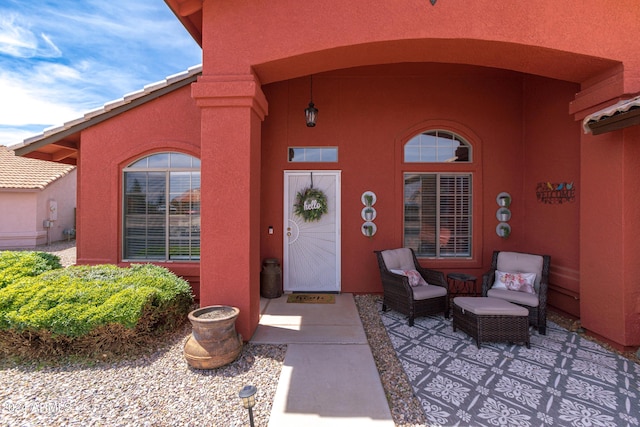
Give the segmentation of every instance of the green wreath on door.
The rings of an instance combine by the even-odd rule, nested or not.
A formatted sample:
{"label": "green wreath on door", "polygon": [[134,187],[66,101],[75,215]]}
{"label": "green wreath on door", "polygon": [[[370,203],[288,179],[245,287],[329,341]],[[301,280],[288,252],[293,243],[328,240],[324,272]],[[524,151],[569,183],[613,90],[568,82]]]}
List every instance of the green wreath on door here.
{"label": "green wreath on door", "polygon": [[322,216],[328,212],[328,207],[326,195],[320,190],[309,186],[308,188],[304,189],[297,193],[296,200],[294,207],[294,213],[302,218],[306,222],[319,221]]}

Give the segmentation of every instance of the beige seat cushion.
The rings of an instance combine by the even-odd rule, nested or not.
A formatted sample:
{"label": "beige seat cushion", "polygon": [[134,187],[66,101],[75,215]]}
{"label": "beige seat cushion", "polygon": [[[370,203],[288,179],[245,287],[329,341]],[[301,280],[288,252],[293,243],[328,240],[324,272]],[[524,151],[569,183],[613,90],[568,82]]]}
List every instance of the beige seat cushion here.
{"label": "beige seat cushion", "polygon": [[498,298],[511,302],[525,305],[531,307],[538,307],[539,303],[539,300],[537,295],[524,292],[514,291],[503,289],[489,289],[487,293],[487,297]]}
{"label": "beige seat cushion", "polygon": [[388,250],[382,251],[381,255],[383,259],[388,270],[396,269],[399,270],[415,270],[416,268],[410,248],[400,248],[398,249]]}
{"label": "beige seat cushion", "polygon": [[439,297],[446,296],[447,291],[444,287],[440,286],[429,285],[427,286],[416,286],[411,288],[413,292],[413,296],[414,300],[421,300]]}
{"label": "beige seat cushion", "polygon": [[464,311],[468,311],[477,315],[493,315],[516,316],[528,316],[528,310],[525,308],[518,305],[512,304],[502,299],[487,297],[455,297],[453,303]]}

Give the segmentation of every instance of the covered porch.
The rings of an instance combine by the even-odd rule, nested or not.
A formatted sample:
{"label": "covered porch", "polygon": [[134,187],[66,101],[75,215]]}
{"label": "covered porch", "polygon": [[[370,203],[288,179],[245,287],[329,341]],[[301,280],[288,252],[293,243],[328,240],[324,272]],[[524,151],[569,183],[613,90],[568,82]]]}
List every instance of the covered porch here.
{"label": "covered porch", "polygon": [[[488,0],[473,3],[408,1],[401,4],[329,1],[313,8],[302,8],[294,0],[273,3],[166,1],[203,49],[202,73],[192,73],[177,87],[108,121],[73,131],[37,148],[37,144],[17,150],[22,154],[79,163],[79,262],[122,262],[121,171],[126,164],[147,154],[164,150],[184,152],[201,159],[201,262],[167,265],[197,284],[201,304],[230,304],[242,309],[238,324],[242,336],[251,336],[259,322],[260,270],[264,258],[286,259],[288,224],[285,220],[285,171],[333,171],[340,172],[338,252],[333,254],[340,265],[335,286],[344,293],[379,293],[381,289],[372,250],[411,245],[408,234],[406,193],[408,175],[422,177],[466,177],[468,206],[465,250],[422,256],[423,261],[438,270],[479,275],[488,268],[493,250],[519,251],[552,255],[549,305],[579,318],[588,331],[620,347],[640,346],[640,264],[637,260],[640,200],[637,196],[640,128],[633,120],[599,135],[584,132],[581,121],[590,114],[640,94],[640,66],[633,31],[614,31],[618,28],[637,28],[638,5],[632,0],[575,6],[562,10],[551,0],[503,8]],[[474,154],[467,162],[413,162],[404,157],[406,144],[418,135],[440,131],[461,138]],[[362,194],[369,191],[376,193],[376,234],[371,239],[362,233]],[[512,197],[509,238],[497,235],[496,197],[505,192]],[[293,162],[288,155],[292,149],[335,148],[335,161]],[[307,127],[303,114],[311,99],[319,111],[316,127]],[[108,195],[110,208],[92,194]],[[104,167],[105,152],[109,152],[109,168]],[[283,262],[285,273],[294,266]]]}

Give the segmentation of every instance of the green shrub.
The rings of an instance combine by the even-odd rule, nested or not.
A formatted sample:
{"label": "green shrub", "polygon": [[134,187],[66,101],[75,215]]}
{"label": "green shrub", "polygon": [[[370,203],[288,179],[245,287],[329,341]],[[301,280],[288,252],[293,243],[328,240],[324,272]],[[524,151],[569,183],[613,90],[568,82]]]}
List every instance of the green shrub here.
{"label": "green shrub", "polygon": [[46,271],[62,268],[59,257],[55,255],[44,252],[28,251],[0,251],[0,289],[20,278],[27,277],[36,276]]}
{"label": "green shrub", "polygon": [[136,329],[142,334],[156,334],[184,322],[193,302],[190,284],[166,269],[155,265],[147,264],[122,268],[112,265],[86,266],[75,266],[46,272],[37,277],[26,277],[16,281],[0,290],[0,333],[4,331],[29,337],[34,346],[32,337],[39,335],[38,339],[52,341],[46,344],[54,348],[56,340],[68,347],[75,338],[93,334],[105,328],[115,330]]}

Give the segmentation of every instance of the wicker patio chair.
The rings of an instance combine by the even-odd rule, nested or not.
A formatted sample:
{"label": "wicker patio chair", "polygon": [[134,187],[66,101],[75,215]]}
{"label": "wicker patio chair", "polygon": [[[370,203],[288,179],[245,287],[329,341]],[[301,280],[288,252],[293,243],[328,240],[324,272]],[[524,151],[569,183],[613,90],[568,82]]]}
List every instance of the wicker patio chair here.
{"label": "wicker patio chair", "polygon": [[[443,312],[446,319],[449,315],[449,304],[446,279],[442,272],[421,267],[412,249],[408,248],[401,248],[392,250],[374,251],[377,257],[383,288],[383,302],[382,311],[392,309],[408,316],[409,326],[413,326],[415,317],[431,315]],[[416,270],[428,285],[412,286],[407,275],[392,272],[393,269],[398,272]]]}
{"label": "wicker patio chair", "polygon": [[[537,328],[539,334],[546,335],[547,299],[549,269],[550,271],[550,256],[515,252],[494,251],[490,270],[483,275],[482,288],[482,295],[496,298],[500,298],[527,308],[529,312],[529,324]],[[534,284],[535,294],[512,290],[492,288],[495,282],[496,271],[512,273],[537,273]]]}

